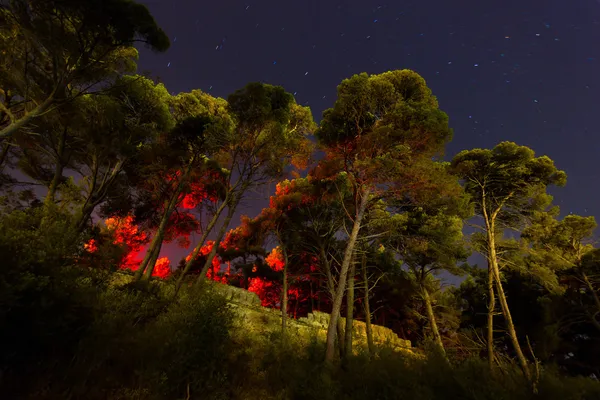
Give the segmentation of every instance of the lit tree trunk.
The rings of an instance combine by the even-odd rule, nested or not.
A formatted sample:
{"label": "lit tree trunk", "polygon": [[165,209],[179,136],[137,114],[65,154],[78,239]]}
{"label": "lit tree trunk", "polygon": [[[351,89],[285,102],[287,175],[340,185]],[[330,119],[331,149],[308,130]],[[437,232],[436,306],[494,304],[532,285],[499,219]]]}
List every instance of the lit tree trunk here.
{"label": "lit tree trunk", "polygon": [[494,328],[493,323],[495,307],[496,299],[495,301],[494,284],[494,277],[493,272],[491,268],[491,264],[488,259],[488,305],[487,328],[487,348],[488,364],[490,371],[493,370],[494,360]]}
{"label": "lit tree trunk", "polygon": [[179,291],[183,282],[184,277],[188,273],[192,266],[207,238],[209,234],[215,226],[218,219],[225,208],[228,205],[230,197],[228,194],[213,216],[208,225],[204,231],[201,238],[199,242],[194,249],[191,255],[178,279],[176,283],[176,287],[175,294]]}
{"label": "lit tree trunk", "polygon": [[[331,270],[331,268],[326,256],[325,249],[320,245],[320,251],[321,261],[325,270],[327,278],[327,286],[330,298],[333,302],[335,295],[335,284]],[[340,358],[343,358],[344,352],[344,336],[343,325],[340,317],[340,313],[338,313],[337,320],[335,327],[335,335],[337,339],[338,350]],[[331,318],[330,316],[330,326],[331,324]]]}
{"label": "lit tree trunk", "polygon": [[495,241],[495,232],[494,219],[486,217],[486,223],[488,242],[488,251],[494,279],[495,280],[498,297],[506,324],[507,330],[523,372],[527,380],[532,382],[528,364],[520,346],[512,318],[502,285],[498,264]]}
{"label": "lit tree trunk", "polygon": [[162,246],[162,238],[161,238],[156,247],[153,249],[152,254],[147,264],[147,266],[144,274],[144,278],[148,280],[151,278],[154,269]]}
{"label": "lit tree trunk", "polygon": [[430,295],[426,287],[422,285],[421,287],[422,291],[423,298],[425,303],[429,321],[430,327],[433,333],[434,341],[445,358],[446,354],[441,338],[433,310],[432,304],[431,300]]}
{"label": "lit tree trunk", "polygon": [[375,354],[375,348],[373,340],[373,336],[371,320],[370,302],[369,297],[369,286],[367,270],[366,254],[363,254],[362,259],[362,279],[365,286],[364,291],[364,304],[365,316],[366,330],[368,350],[371,355]]}
{"label": "lit tree trunk", "polygon": [[[180,191],[176,191],[166,205],[166,208],[159,224],[158,228],[140,265],[134,276],[134,281],[139,281],[144,275],[146,269],[152,269],[151,259],[153,258],[156,251],[160,251],[165,231],[171,215],[175,207],[176,201],[179,196]],[[146,276],[151,277],[152,272]]]}
{"label": "lit tree trunk", "polygon": [[344,359],[345,357],[345,344],[344,325],[341,318],[341,312],[337,314],[337,319],[335,328],[336,330],[336,334],[338,350],[339,355],[340,359]]}
{"label": "lit tree trunk", "polygon": [[[212,262],[217,254],[218,248],[226,232],[230,222],[235,212],[240,196],[235,197],[229,207],[228,213],[222,225],[214,242],[212,249],[208,255],[204,265],[200,274],[197,279],[196,284],[199,285],[205,280],[208,270],[212,264]],[[191,258],[188,264],[192,262]]]}
{"label": "lit tree trunk", "polygon": [[[191,171],[194,159],[194,157],[192,157],[183,175],[180,179],[174,191],[169,200],[165,205],[165,212],[164,212],[155,235],[143,260],[134,276],[134,281],[139,281],[142,277],[152,258],[157,248],[160,250],[162,243],[165,231],[171,215],[175,209],[177,202]],[[155,267],[151,264],[151,268]]]}
{"label": "lit tree trunk", "polygon": [[346,310],[345,342],[345,354],[346,358],[351,357],[353,353],[352,354],[353,336],[353,322],[354,300],[354,289],[355,267],[355,263],[354,258],[351,263],[350,270],[348,275],[347,284],[348,285],[346,301],[347,305]]}
{"label": "lit tree trunk", "polygon": [[287,251],[285,245],[281,245],[284,258],[283,281],[281,307],[282,329],[282,337],[285,342],[286,334],[287,309],[288,297],[288,282],[287,278],[288,264],[288,256]]}
{"label": "lit tree trunk", "polygon": [[327,333],[325,361],[329,363],[333,362],[334,353],[335,349],[334,345],[336,332],[335,332],[338,320],[345,291],[345,286],[348,272],[354,251],[355,246],[361,226],[362,220],[367,206],[369,191],[368,189],[362,189],[360,195],[360,203],[357,210],[353,226],[347,245],[341,267],[339,282],[335,294],[333,301],[331,318]]}

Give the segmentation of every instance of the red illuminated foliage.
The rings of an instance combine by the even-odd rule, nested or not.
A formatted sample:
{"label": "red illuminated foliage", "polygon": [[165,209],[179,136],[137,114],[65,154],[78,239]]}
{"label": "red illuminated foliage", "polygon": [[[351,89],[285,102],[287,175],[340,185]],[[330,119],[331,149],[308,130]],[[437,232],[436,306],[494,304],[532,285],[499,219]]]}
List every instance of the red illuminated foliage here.
{"label": "red illuminated foliage", "polygon": [[[125,253],[122,258],[120,263],[119,268],[124,270],[127,269],[133,271],[137,270],[142,260],[141,257],[144,253],[143,247],[148,243],[148,237],[146,233],[140,230],[138,226],[133,223],[133,216],[121,217],[112,217],[105,220],[106,227],[112,238],[114,244],[125,247]],[[170,262],[167,257],[163,257],[157,260],[152,276],[164,279],[170,275],[171,271]],[[94,253],[98,251],[98,242],[94,239],[92,239],[84,244],[84,249],[89,253]]]}
{"label": "red illuminated foliage", "polygon": [[143,246],[148,243],[148,235],[139,229],[137,225],[133,224],[133,216],[129,216],[122,218],[116,217],[112,217],[105,220],[106,228],[114,234],[114,244],[117,244],[126,246],[126,253],[120,265],[120,269],[128,269],[134,271],[138,269],[142,260],[141,257],[144,253]]}
{"label": "red illuminated foliage", "polygon": [[[211,280],[227,284],[228,280],[229,273],[221,273],[221,267],[222,261],[219,256],[215,256],[211,263],[211,267],[207,272],[206,277]],[[203,246],[202,246],[196,260],[201,268],[206,258],[211,251],[215,241],[209,241]],[[191,258],[192,254],[189,254],[185,259],[186,264]]]}
{"label": "red illuminated foliage", "polygon": [[277,282],[270,281],[260,277],[256,277],[252,278],[249,278],[249,283],[248,290],[252,292],[257,294],[261,301],[261,305],[265,307],[275,308],[279,308],[281,296],[281,284]]}
{"label": "red illuminated foliage", "polygon": [[171,273],[171,264],[170,260],[166,257],[161,257],[163,258],[158,259],[155,265],[152,276],[159,277],[157,278],[165,279],[169,277]]}
{"label": "red illuminated foliage", "polygon": [[271,267],[271,269],[277,272],[283,271],[285,264],[282,252],[280,248],[276,246],[271,252],[265,259],[266,263]]}
{"label": "red illuminated foliage", "polygon": [[84,244],[84,248],[87,252],[92,253],[94,253],[98,251],[98,247],[97,243],[95,239],[91,239],[86,243]]}

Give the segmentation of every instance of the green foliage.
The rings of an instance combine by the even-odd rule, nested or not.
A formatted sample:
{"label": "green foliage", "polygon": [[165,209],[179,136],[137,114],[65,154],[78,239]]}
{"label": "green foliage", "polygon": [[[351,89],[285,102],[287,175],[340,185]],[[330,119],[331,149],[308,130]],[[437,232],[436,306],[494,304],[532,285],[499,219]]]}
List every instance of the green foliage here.
{"label": "green foliage", "polygon": [[544,210],[548,207],[553,198],[545,192],[548,185],[563,186],[566,182],[566,174],[555,167],[553,161],[547,156],[535,157],[534,151],[524,146],[520,146],[512,142],[502,142],[492,149],[482,149],[464,150],[454,157],[451,164],[451,168],[463,181],[466,192],[470,194],[478,216],[487,213],[490,217],[496,214],[498,218],[505,226],[513,227],[522,222],[523,218],[535,211]]}
{"label": "green foliage", "polygon": [[3,106],[0,113],[0,137],[9,137],[24,129],[34,129],[29,126],[33,120],[42,116],[50,110],[62,106],[82,94],[105,87],[106,83],[118,78],[121,74],[135,71],[137,52],[133,46],[135,41],[145,42],[152,50],[165,51],[169,46],[168,37],[158,26],[146,7],[131,0],[63,1],[31,1],[15,0],[7,3],[0,8],[0,46],[3,56],[0,65],[0,100]]}
{"label": "green foliage", "polygon": [[224,298],[205,288],[191,289],[184,292],[177,303],[171,305],[167,312],[163,313],[149,329],[151,347],[147,347],[147,355],[152,357],[148,362],[157,374],[155,382],[160,382],[157,392],[163,393],[166,398],[182,396],[188,389],[197,396],[213,395],[227,390],[228,371],[225,367],[229,348],[229,332],[232,326],[233,316],[229,310]]}

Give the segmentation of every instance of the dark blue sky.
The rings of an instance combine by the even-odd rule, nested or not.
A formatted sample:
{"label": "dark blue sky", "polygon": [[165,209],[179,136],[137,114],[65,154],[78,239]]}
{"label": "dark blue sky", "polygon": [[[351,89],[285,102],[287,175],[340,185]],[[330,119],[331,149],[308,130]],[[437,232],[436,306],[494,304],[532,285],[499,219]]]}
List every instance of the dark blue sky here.
{"label": "dark blue sky", "polygon": [[[549,155],[568,175],[568,187],[552,191],[564,214],[600,215],[598,157],[600,150],[599,120],[600,108],[600,2],[596,0],[462,0],[457,1],[433,0],[381,2],[362,0],[248,1],[146,0],[147,5],[172,42],[170,50],[158,56],[142,49],[138,69],[160,79],[173,94],[197,88],[223,98],[253,80],[281,85],[296,96],[298,103],[309,105],[318,121],[323,110],[333,105],[337,85],[343,79],[359,72],[375,73],[404,68],[413,69],[424,77],[439,100],[441,109],[449,114],[455,137],[447,151],[448,159],[462,149],[492,147],[504,139],[532,147],[538,155]],[[257,195],[241,212],[253,216],[267,203]],[[185,252],[169,246],[164,252],[176,263]]]}

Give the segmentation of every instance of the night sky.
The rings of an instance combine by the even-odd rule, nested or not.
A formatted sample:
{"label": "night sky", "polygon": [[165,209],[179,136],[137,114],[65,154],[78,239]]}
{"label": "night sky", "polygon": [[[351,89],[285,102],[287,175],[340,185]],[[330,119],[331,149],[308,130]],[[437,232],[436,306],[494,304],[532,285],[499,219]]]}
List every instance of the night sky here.
{"label": "night sky", "polygon": [[[598,158],[600,146],[600,0],[431,0],[382,2],[359,0],[333,1],[232,0],[210,1],[188,0],[143,0],[171,40],[171,48],[162,55],[141,49],[139,71],[160,79],[173,94],[198,89],[222,98],[250,82],[259,81],[282,86],[295,95],[298,103],[310,106],[317,122],[323,110],[332,106],[337,86],[342,79],[361,72],[372,74],[398,69],[412,69],[424,77],[450,119],[455,135],[447,150],[447,160],[460,150],[478,147],[489,148],[506,139],[532,147],[538,155],[549,155],[568,175],[568,187],[552,190],[563,214],[600,215]],[[268,190],[248,201],[240,213],[255,216],[267,203],[266,196],[272,193]],[[174,264],[189,251],[170,245],[161,254],[169,256]]]}

